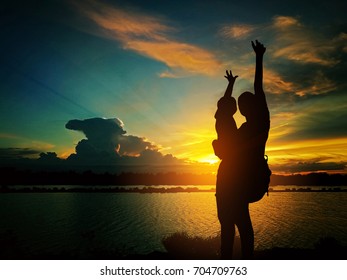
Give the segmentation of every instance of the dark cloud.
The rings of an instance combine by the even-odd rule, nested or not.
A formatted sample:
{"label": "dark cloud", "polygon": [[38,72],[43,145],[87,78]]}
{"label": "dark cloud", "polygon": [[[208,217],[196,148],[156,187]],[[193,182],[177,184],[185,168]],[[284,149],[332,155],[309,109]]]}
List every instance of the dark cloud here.
{"label": "dark cloud", "polygon": [[138,156],[140,155],[142,151],[149,149],[158,149],[158,147],[144,138],[136,136],[130,135],[121,135],[123,136],[119,137],[119,142],[120,146],[119,153],[121,155]]}
{"label": "dark cloud", "polygon": [[25,169],[40,169],[41,167],[45,169],[58,169],[63,168],[64,160],[57,157],[57,154],[54,152],[41,152],[37,150],[29,148],[2,148],[0,151],[0,167],[13,167]]}
{"label": "dark cloud", "polygon": [[87,139],[84,139],[79,142],[76,147],[76,155],[72,157],[73,159],[92,160],[100,160],[104,159],[111,160],[119,156],[120,140],[119,140],[122,135],[126,133],[123,128],[123,123],[117,118],[108,119],[100,118],[90,118],[92,119],[80,120],[71,120],[64,126],[68,129],[83,132]]}
{"label": "dark cloud", "polygon": [[324,139],[338,137],[347,137],[347,94],[343,91],[321,95],[298,96],[287,94],[278,96],[274,95],[269,96],[269,107],[272,114],[272,119],[275,120],[277,114],[289,113],[291,116],[285,121],[286,125],[290,132],[276,139],[286,141],[291,140]]}
{"label": "dark cloud", "polygon": [[[271,25],[265,29],[270,32],[264,37],[268,39],[268,50],[265,59],[264,85],[267,94],[274,93],[273,97],[269,98],[270,102],[274,101],[276,104],[269,104],[270,109],[274,110],[273,105],[280,111],[285,112],[295,107],[300,114],[300,102],[307,100],[315,99],[315,95],[322,95],[323,100],[327,96],[332,97],[338,93],[343,92],[346,96],[347,84],[345,77],[347,62],[347,52],[346,45],[347,39],[345,23],[335,24],[331,22],[322,25],[318,33],[316,27],[307,22],[308,17],[275,16]],[[278,80],[269,78],[269,73],[276,73]],[[328,100],[327,104],[331,105]]]}
{"label": "dark cloud", "polygon": [[126,135],[123,123],[120,119],[116,118],[109,119],[99,118],[93,118],[84,120],[71,120],[66,125],[67,129],[79,131],[83,132],[87,139],[81,140],[76,147],[76,153],[69,156],[68,161],[80,164],[99,165],[137,166],[174,165],[180,164],[184,163],[171,155],[163,155],[159,150],[158,146],[150,142],[146,138],[132,135]]}
{"label": "dark cloud", "polygon": [[286,92],[281,94],[273,94],[270,92],[266,92],[266,96],[269,109],[272,114],[281,113],[292,112],[296,110],[297,108],[296,106],[306,97],[302,97],[298,96],[293,93]]}
{"label": "dark cloud", "polygon": [[327,111],[323,110],[318,113],[314,113],[305,116],[300,120],[303,121],[295,126],[295,132],[291,135],[289,135],[287,139],[293,138],[310,139],[330,139],[336,137],[347,137],[347,111],[343,112],[341,111]]}
{"label": "dark cloud", "polygon": [[9,159],[7,160],[16,159],[28,158],[37,157],[40,153],[40,151],[28,148],[0,148],[0,159],[4,160]]}
{"label": "dark cloud", "polygon": [[39,162],[43,162],[45,164],[58,164],[62,162],[62,159],[58,158],[57,154],[54,152],[45,152],[47,153],[42,152],[41,154],[40,152],[40,158],[38,160]]}
{"label": "dark cloud", "polygon": [[270,168],[271,168],[273,172],[290,174],[304,172],[318,172],[327,171],[334,172],[332,171],[338,172],[342,172],[346,170],[347,166],[347,162],[320,162],[319,160],[315,161],[311,160],[313,161],[293,161],[287,164],[283,165],[271,165]]}
{"label": "dark cloud", "polygon": [[173,165],[181,163],[182,165],[182,161],[176,158],[170,154],[164,155],[160,152],[157,150],[145,149],[140,153],[139,157],[136,158],[136,162],[140,164],[161,165]]}
{"label": "dark cloud", "polygon": [[82,132],[86,137],[76,144],[75,153],[71,154],[66,160],[59,158],[55,152],[42,152],[31,149],[12,148],[0,149],[0,164],[3,166],[12,166],[38,169],[36,168],[50,169],[54,168],[58,170],[66,169],[85,170],[92,170],[96,172],[120,172],[124,171],[143,172],[153,172],[185,170],[188,164],[184,161],[176,158],[170,154],[163,155],[159,150],[159,147],[149,141],[146,138],[132,135],[126,135],[123,123],[120,119],[116,118],[104,119],[106,118],[92,118],[83,120],[71,120],[65,124],[66,129]]}

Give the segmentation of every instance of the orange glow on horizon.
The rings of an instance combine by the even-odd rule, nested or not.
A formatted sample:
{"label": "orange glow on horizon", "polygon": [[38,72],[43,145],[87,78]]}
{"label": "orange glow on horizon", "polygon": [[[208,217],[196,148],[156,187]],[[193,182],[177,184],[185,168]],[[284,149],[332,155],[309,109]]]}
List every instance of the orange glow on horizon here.
{"label": "orange glow on horizon", "polygon": [[64,151],[63,151],[60,153],[58,155],[59,158],[66,159],[72,154],[75,153],[75,148],[65,148]]}

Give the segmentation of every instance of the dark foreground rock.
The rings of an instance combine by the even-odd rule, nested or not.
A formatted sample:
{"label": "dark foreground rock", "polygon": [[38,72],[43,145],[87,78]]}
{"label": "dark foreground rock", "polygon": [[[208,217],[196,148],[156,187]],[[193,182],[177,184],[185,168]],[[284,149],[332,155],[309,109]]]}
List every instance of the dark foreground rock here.
{"label": "dark foreground rock", "polygon": [[[156,251],[145,254],[131,254],[117,250],[116,248],[98,248],[96,244],[79,250],[46,252],[36,252],[34,253],[18,240],[15,234],[10,232],[0,234],[0,259],[5,260],[122,260],[204,260],[216,260],[220,259],[219,250],[220,238],[219,236],[204,238],[189,235],[185,233],[176,233],[166,237],[162,241],[166,251]],[[270,249],[254,251],[254,260],[347,260],[347,246],[343,245],[333,237],[327,237],[318,239],[313,248],[292,248],[274,247]],[[241,259],[240,248],[240,240],[236,237],[234,248],[234,259]]]}

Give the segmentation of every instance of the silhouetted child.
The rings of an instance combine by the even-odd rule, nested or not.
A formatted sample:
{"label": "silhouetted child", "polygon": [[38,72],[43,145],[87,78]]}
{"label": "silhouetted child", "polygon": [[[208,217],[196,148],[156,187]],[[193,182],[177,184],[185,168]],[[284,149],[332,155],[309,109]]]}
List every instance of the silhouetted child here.
{"label": "silhouetted child", "polygon": [[229,83],[225,93],[223,97],[218,100],[217,106],[217,110],[215,114],[216,124],[215,122],[215,127],[217,134],[217,139],[212,142],[215,154],[217,156],[221,159],[227,155],[231,156],[231,149],[236,147],[231,147],[234,140],[237,129],[236,123],[233,116],[237,110],[236,101],[232,96],[233,86],[235,81],[238,76],[232,76],[232,71],[226,71],[226,78],[228,79]]}

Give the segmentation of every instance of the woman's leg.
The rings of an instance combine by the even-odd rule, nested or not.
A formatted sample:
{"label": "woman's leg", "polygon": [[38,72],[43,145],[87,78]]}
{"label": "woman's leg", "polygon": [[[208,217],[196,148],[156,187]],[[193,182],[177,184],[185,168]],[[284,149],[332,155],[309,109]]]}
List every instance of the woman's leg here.
{"label": "woman's leg", "polygon": [[235,231],[235,222],[232,215],[234,214],[230,209],[230,201],[225,198],[225,196],[216,195],[217,208],[218,214],[218,218],[221,225],[221,259],[232,259],[234,241]]}
{"label": "woman's leg", "polygon": [[254,233],[250,216],[248,205],[248,203],[247,203],[240,208],[239,217],[238,221],[237,222],[238,229],[240,234],[241,242],[242,255],[243,259],[251,259],[253,258],[254,248]]}
{"label": "woman's leg", "polygon": [[221,223],[221,258],[224,259],[232,259],[233,252],[233,248],[235,232],[235,226],[233,223],[229,222],[223,222],[225,223]]}

